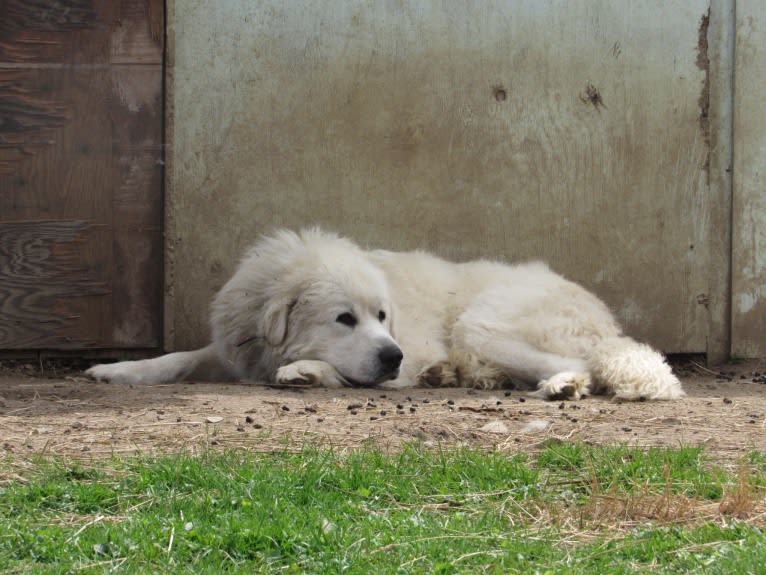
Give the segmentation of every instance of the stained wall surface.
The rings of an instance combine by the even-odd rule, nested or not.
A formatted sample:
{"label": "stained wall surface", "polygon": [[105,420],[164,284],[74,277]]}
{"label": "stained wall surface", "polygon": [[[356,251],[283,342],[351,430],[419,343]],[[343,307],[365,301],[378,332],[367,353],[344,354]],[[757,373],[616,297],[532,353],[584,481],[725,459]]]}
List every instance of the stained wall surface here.
{"label": "stained wall surface", "polygon": [[322,1],[172,0],[168,3],[169,40],[166,307],[165,344],[170,349],[186,349],[206,342],[208,300],[232,272],[243,249],[261,233],[278,228],[320,224],[353,237],[364,246],[432,250],[450,258],[546,259],[559,271],[589,287],[609,303],[631,334],[671,352],[707,351],[712,286],[725,283],[727,266],[710,247],[723,208],[710,192],[707,170],[709,149],[707,27],[708,1],[619,3],[606,1],[570,2],[554,0],[450,2],[398,0],[368,2]]}
{"label": "stained wall surface", "polygon": [[766,357],[766,99],[763,94],[766,87],[766,4],[756,0],[737,1],[735,60],[733,198],[732,243],[732,355],[754,357]]}

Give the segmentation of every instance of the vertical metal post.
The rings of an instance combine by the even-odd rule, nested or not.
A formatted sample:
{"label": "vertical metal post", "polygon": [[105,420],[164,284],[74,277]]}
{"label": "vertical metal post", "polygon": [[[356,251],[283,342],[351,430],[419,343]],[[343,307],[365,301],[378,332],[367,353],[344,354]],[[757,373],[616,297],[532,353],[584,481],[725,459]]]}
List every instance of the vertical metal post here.
{"label": "vertical metal post", "polygon": [[[712,204],[721,207],[720,213],[713,213],[709,236],[711,260],[714,268],[710,270],[710,287],[709,302],[710,320],[707,345],[707,361],[712,364],[719,363],[728,359],[731,349],[731,287],[732,237],[732,175],[734,76],[734,64],[736,0],[711,0],[707,34],[709,103],[709,188]],[[716,266],[724,266],[724,274],[720,269]]]}

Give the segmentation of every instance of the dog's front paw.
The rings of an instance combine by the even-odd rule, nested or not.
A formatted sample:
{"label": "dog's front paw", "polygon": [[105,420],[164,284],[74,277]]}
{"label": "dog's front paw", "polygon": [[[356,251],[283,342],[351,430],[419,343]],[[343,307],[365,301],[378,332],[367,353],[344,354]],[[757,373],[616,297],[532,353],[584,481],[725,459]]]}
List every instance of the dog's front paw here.
{"label": "dog's front paw", "polygon": [[302,372],[296,364],[291,364],[281,367],[276,371],[275,382],[280,385],[288,385],[313,386],[317,385],[317,377],[314,373],[308,372]]}
{"label": "dog's front paw", "polygon": [[301,360],[278,368],[274,378],[276,385],[313,387],[316,386],[339,387],[343,384],[334,368],[325,362],[310,360]]}
{"label": "dog's front paw", "polygon": [[532,393],[533,396],[548,400],[576,400],[588,394],[590,389],[591,379],[589,373],[585,372],[561,372],[548,379],[539,382],[537,391]]}
{"label": "dog's front paw", "polygon": [[122,384],[136,384],[145,383],[146,381],[138,363],[133,361],[127,361],[110,364],[100,364],[92,367],[85,371],[85,375],[98,381],[109,383]]}
{"label": "dog's front paw", "polygon": [[427,387],[455,387],[460,385],[457,371],[454,366],[447,361],[441,361],[423,370],[417,377],[417,381],[419,385]]}

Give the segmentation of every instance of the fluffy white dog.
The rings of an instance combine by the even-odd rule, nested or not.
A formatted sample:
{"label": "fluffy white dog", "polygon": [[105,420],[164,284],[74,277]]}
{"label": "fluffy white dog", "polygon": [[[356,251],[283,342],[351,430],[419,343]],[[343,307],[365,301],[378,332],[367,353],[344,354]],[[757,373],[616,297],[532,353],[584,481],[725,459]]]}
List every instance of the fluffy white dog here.
{"label": "fluffy white dog", "polygon": [[621,399],[675,399],[684,395],[679,382],[658,352],[625,336],[604,303],[583,288],[559,276],[541,262],[512,265],[489,261],[452,263],[423,252],[364,251],[349,240],[315,229],[300,232],[280,231],[259,241],[245,256],[235,274],[215,297],[211,307],[212,344],[196,351],[171,353],[154,359],[97,365],[86,372],[96,379],[119,383],[159,383],[186,380],[248,380],[335,386],[376,386],[394,388],[414,386],[471,386],[486,389],[521,383],[537,387],[536,395],[549,399],[575,399],[587,394],[606,393]]}

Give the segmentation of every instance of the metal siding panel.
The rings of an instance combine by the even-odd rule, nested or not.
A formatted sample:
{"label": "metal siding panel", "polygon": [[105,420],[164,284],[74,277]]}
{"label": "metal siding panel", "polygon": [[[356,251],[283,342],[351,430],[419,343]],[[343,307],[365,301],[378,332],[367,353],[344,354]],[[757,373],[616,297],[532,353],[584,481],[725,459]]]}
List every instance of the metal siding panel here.
{"label": "metal siding panel", "polygon": [[[712,214],[720,207],[710,200],[706,171],[709,158],[706,41],[707,1],[634,3],[541,1],[446,3],[442,2],[264,2],[196,0],[169,4],[172,49],[171,94],[173,153],[168,204],[168,283],[177,286],[166,306],[174,329],[166,332],[168,348],[189,348],[205,342],[207,302],[232,271],[244,247],[258,234],[280,226],[298,227],[315,222],[347,234],[365,245],[396,249],[425,248],[452,258],[547,259],[555,269],[595,290],[612,306],[630,333],[670,352],[705,351],[709,317]],[[211,222],[211,214],[226,224],[225,231]]]}

